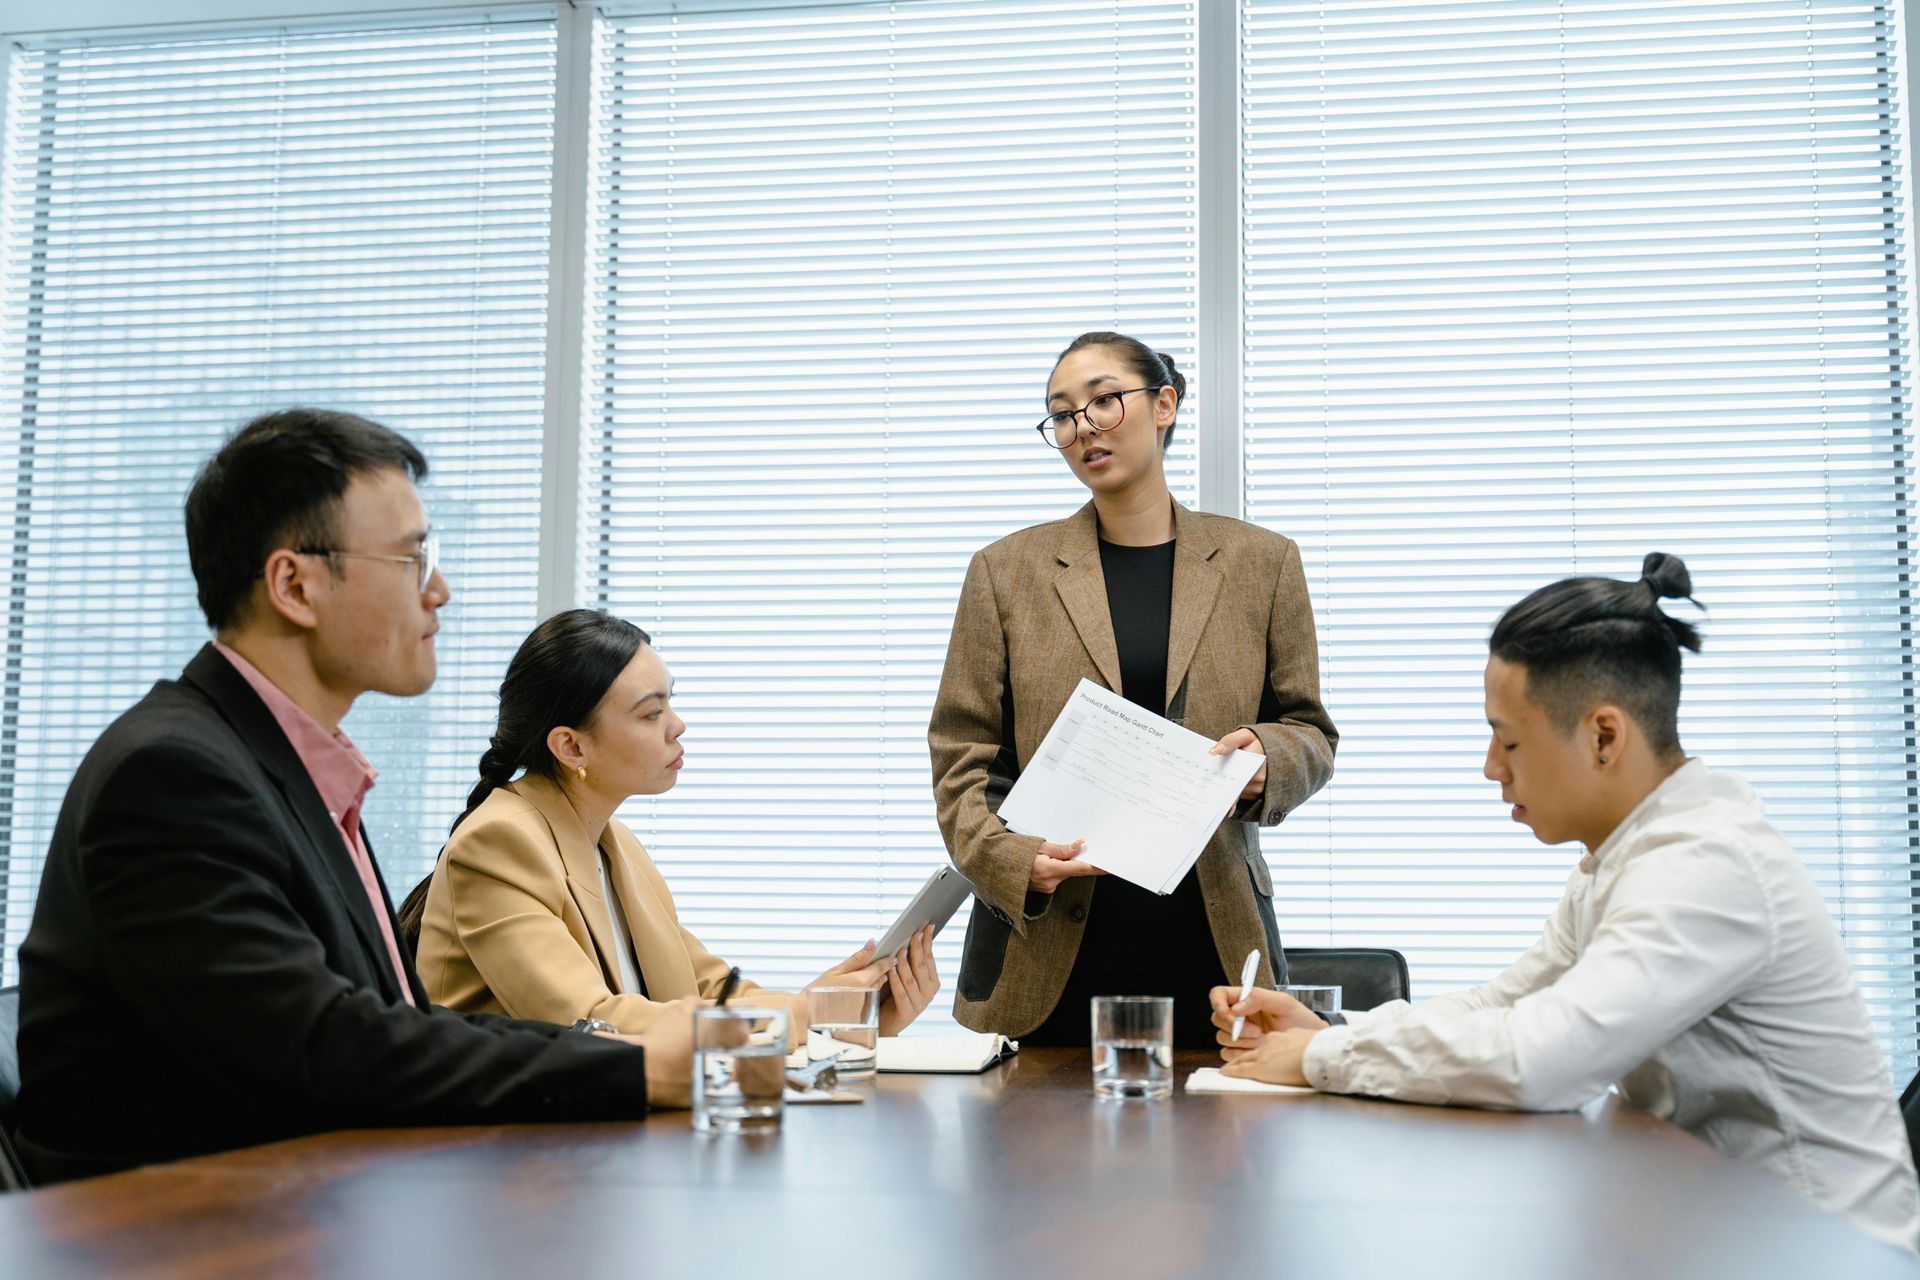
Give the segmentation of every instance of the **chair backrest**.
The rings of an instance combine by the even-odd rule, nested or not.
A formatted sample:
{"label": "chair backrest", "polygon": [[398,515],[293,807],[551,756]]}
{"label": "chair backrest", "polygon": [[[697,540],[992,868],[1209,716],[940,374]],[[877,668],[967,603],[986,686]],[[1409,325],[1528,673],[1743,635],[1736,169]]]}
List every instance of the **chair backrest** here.
{"label": "chair backrest", "polygon": [[1366,1011],[1393,1000],[1410,999],[1410,977],[1405,958],[1397,950],[1376,948],[1290,948],[1286,949],[1289,985],[1336,985],[1342,988],[1342,1009]]}
{"label": "chair backrest", "polygon": [[1920,1163],[1920,1074],[1917,1074],[1900,1096],[1899,1103],[1910,1145],[1915,1155],[1916,1163]]}
{"label": "chair backrest", "polygon": [[19,988],[15,987],[0,988],[0,1189],[13,1190],[26,1188],[29,1184],[11,1135],[17,1123],[17,1105],[21,1079],[18,1054]]}

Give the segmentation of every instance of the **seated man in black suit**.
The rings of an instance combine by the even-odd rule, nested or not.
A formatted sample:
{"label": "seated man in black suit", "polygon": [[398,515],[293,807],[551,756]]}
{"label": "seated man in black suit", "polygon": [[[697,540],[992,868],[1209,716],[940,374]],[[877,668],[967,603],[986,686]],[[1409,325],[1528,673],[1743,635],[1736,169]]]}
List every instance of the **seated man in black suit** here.
{"label": "seated man in black suit", "polygon": [[434,681],[437,610],[449,599],[414,483],[427,469],[416,447],[388,429],[352,415],[297,408],[261,417],[238,432],[203,468],[186,500],[187,543],[201,607],[216,634],[175,681],[163,681],[103,733],[73,778],[54,831],[31,927],[21,949],[21,1147],[35,1178],[50,1181],[340,1127],[639,1117],[653,1103],[684,1106],[689,1072],[689,1018],[668,1016],[640,1037],[592,1036],[533,1022],[432,1008],[394,929],[391,907],[358,819],[374,771],[337,726],[361,692],[417,696]]}

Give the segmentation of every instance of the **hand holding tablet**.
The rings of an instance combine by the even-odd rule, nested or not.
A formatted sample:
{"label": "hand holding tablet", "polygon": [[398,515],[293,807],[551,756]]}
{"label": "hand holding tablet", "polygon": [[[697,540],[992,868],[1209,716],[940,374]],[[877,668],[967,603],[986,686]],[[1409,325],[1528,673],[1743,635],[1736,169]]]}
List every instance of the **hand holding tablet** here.
{"label": "hand holding tablet", "polygon": [[914,933],[931,923],[936,934],[972,893],[972,885],[952,866],[943,866],[933,873],[881,938],[875,950],[875,956],[891,956],[906,946]]}

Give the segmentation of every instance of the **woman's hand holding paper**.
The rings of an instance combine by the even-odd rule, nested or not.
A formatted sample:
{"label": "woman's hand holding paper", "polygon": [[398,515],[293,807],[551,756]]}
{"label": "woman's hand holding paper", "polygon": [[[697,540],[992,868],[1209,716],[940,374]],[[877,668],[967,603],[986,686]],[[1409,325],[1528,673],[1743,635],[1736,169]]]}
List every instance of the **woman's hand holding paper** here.
{"label": "woman's hand holding paper", "polygon": [[1243,788],[1238,801],[1243,803],[1261,795],[1264,791],[1268,775],[1265,751],[1256,734],[1249,728],[1237,728],[1217,741],[1209,754],[1224,755],[1235,750],[1243,750],[1261,756],[1262,763]]}
{"label": "woman's hand holding paper", "polygon": [[1030,889],[1045,894],[1052,894],[1065,879],[1077,876],[1106,874],[1103,869],[1076,860],[1084,848],[1084,840],[1076,840],[1070,846],[1046,841],[1039,845],[1030,876]]}

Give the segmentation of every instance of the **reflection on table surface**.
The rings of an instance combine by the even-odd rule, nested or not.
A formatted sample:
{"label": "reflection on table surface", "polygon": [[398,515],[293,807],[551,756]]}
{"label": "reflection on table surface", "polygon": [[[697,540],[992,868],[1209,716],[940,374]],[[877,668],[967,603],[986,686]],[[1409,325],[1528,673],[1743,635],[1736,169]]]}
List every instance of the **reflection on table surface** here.
{"label": "reflection on table surface", "polygon": [[[1176,1096],[1164,1102],[1096,1100],[1085,1051],[1030,1050],[979,1076],[880,1076],[861,1106],[788,1107],[777,1136],[696,1135],[685,1112],[662,1112],[638,1123],[360,1131],[313,1136],[0,1199],[0,1276],[129,1274],[381,1276],[604,1275],[1047,1277],[1306,1276],[1620,1277],[1913,1276],[1920,1269],[1779,1185],[1614,1098],[1569,1115],[1509,1115],[1331,1097]],[[1178,1054],[1180,1080],[1211,1055]]]}

